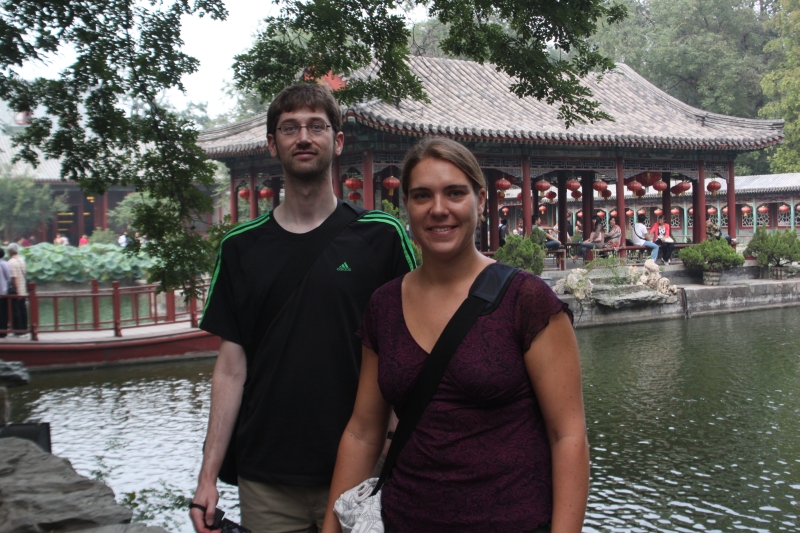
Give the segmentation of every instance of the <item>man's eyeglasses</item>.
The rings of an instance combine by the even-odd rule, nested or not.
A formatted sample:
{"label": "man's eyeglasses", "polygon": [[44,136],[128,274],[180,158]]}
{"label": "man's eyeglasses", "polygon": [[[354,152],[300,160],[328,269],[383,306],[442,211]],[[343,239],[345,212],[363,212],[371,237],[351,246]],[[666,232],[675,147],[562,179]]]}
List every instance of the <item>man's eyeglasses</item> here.
{"label": "man's eyeglasses", "polygon": [[330,125],[323,122],[313,122],[313,123],[303,126],[296,124],[285,124],[276,129],[279,131],[285,136],[297,136],[302,128],[306,128],[309,133],[313,135],[321,135],[325,133],[330,126]]}

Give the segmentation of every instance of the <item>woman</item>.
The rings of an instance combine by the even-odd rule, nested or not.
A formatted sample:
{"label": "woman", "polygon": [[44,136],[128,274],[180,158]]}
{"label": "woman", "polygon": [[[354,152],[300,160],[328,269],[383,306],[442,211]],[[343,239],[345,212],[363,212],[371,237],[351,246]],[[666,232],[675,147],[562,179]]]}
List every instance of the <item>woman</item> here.
{"label": "woman", "polygon": [[[588,493],[588,450],[581,392],[580,363],[569,310],[540,278],[523,271],[516,275],[495,311],[479,318],[457,349],[435,394],[399,458],[381,494],[385,527],[389,533],[537,532],[552,522],[552,532],[580,532]],[[403,169],[401,185],[410,223],[422,252],[423,266],[377,290],[368,304],[359,334],[364,343],[360,380],[353,415],[341,439],[323,533],[341,531],[332,509],[338,496],[369,477],[382,449],[392,406],[402,421],[404,403],[424,362],[450,318],[465,299],[474,280],[493,261],[476,251],[472,236],[486,200],[485,180],[475,158],[466,148],[448,139],[426,139],[409,151]]]}
{"label": "woman", "polygon": [[664,215],[658,215],[656,224],[653,225],[649,232],[649,233],[653,235],[653,240],[663,251],[662,264],[670,265],[671,256],[675,248],[674,240],[671,235],[671,229],[670,224],[666,223]]}
{"label": "woman", "polygon": [[[579,246],[579,254],[585,263],[586,261],[589,250],[603,245],[604,241],[604,235],[603,237],[604,228],[602,220],[600,217],[594,216],[593,221],[594,225],[593,230],[590,234],[589,238],[582,242]],[[573,261],[576,259],[573,256]]]}
{"label": "woman", "polygon": [[621,235],[621,227],[618,225],[616,217],[612,216],[609,220],[609,224],[610,230],[605,235],[605,247],[616,251],[620,247]]}

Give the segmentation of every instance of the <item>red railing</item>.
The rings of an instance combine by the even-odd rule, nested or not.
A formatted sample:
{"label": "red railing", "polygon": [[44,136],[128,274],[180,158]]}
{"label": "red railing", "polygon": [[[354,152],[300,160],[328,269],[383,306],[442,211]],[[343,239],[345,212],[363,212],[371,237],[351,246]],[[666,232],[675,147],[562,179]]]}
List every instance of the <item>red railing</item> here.
{"label": "red railing", "polygon": [[[100,288],[97,281],[93,279],[89,290],[61,291],[37,293],[35,283],[28,283],[28,296],[0,295],[0,305],[5,306],[8,312],[8,324],[0,323],[0,334],[31,334],[31,340],[37,340],[40,333],[76,331],[90,331],[113,330],[114,336],[121,337],[123,329],[186,322],[193,328],[197,327],[205,302],[209,282],[205,279],[199,287],[203,296],[199,299],[192,298],[187,302],[173,291],[158,293],[158,284],[122,287],[115,280],[110,288]],[[12,303],[16,300],[28,300],[28,324],[26,329],[13,329],[12,318],[13,314]]]}

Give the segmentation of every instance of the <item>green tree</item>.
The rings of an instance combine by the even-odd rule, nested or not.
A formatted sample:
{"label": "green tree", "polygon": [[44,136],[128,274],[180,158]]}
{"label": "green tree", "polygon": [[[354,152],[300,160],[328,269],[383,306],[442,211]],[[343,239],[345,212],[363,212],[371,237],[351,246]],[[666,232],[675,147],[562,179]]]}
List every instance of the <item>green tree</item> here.
{"label": "green tree", "polygon": [[27,236],[44,223],[49,223],[57,212],[67,210],[67,205],[60,196],[53,196],[48,184],[36,184],[30,174],[14,175],[10,165],[0,165],[0,230],[4,241],[15,240],[23,236]]}
{"label": "green tree", "polygon": [[786,122],[784,128],[785,142],[776,149],[774,154],[770,159],[770,165],[773,172],[800,172],[800,0],[781,0],[778,12],[772,23],[780,35],[766,46],[768,50],[780,55],[780,61],[775,69],[765,74],[762,80],[761,85],[769,101],[760,112],[764,116],[774,118],[783,118]]}
{"label": "green tree", "polygon": [[110,223],[111,229],[118,233],[127,232],[128,230],[137,231],[141,230],[137,224],[136,217],[136,210],[139,205],[144,204],[148,206],[153,206],[154,202],[149,193],[132,193],[125,196],[112,210],[108,211],[108,219]]}
{"label": "green tree", "polygon": [[[337,91],[337,98],[346,103],[377,98],[392,102],[405,98],[428,101],[421,82],[408,67],[410,26],[398,9],[406,5],[425,5],[429,16],[447,26],[447,36],[437,44],[445,54],[496,64],[497,68],[518,79],[509,89],[519,97],[530,96],[560,105],[559,118],[567,124],[611,118],[600,111],[589,90],[578,82],[592,71],[603,73],[614,65],[586,40],[596,29],[599,21],[610,25],[625,17],[625,7],[602,0],[568,0],[557,2],[546,0],[413,0],[406,2],[395,0],[280,0],[281,15],[266,19],[266,25],[249,51],[236,57],[234,68],[238,88],[269,99],[286,85],[297,81],[300,72],[306,80],[314,80],[331,71],[346,76],[361,68],[372,66],[370,76],[350,79],[347,86]],[[563,59],[555,58],[550,52],[553,47],[566,53]]]}
{"label": "green tree", "polygon": [[[621,0],[627,9],[628,17],[617,26],[604,25],[591,39],[601,52],[617,62],[626,63],[649,81],[669,94],[688,104],[710,112],[755,119],[766,100],[760,79],[774,66],[776,55],[774,50],[764,48],[768,41],[775,37],[775,30],[770,23],[775,11],[773,0]],[[768,156],[772,149],[742,154],[736,159],[736,175],[769,174]]]}
{"label": "green tree", "polygon": [[[195,294],[197,274],[208,269],[207,245],[193,229],[193,222],[211,209],[211,198],[193,184],[212,186],[214,169],[196,143],[197,126],[168,109],[160,96],[173,87],[183,91],[182,77],[195,71],[199,62],[182,51],[181,17],[194,15],[222,19],[228,16],[221,0],[197,0],[193,2],[139,2],[132,0],[0,0],[0,97],[16,111],[37,111],[29,126],[13,140],[19,148],[17,158],[37,165],[40,156],[61,160],[61,178],[75,181],[86,193],[103,194],[111,184],[132,185],[151,196],[153,204],[139,204],[134,210],[135,225],[159,244],[147,250],[156,256],[157,266],[149,270],[150,280],[160,282],[164,288],[182,287],[189,294]],[[75,61],[54,79],[22,79],[18,70],[26,64],[44,60],[64,47],[75,51]]]}

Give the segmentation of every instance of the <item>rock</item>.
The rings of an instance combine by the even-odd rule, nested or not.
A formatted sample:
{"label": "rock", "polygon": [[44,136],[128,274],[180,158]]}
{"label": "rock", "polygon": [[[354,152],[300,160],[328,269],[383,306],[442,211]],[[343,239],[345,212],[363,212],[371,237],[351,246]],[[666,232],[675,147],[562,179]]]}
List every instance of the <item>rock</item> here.
{"label": "rock", "polygon": [[[112,490],[101,482],[89,479],[76,473],[69,461],[44,452],[33,442],[15,438],[0,439],[0,533],[29,533],[71,531],[131,522],[132,511],[116,503]],[[133,533],[161,533],[156,529],[140,529],[136,530],[118,530]]]}
{"label": "rock", "polygon": [[599,294],[594,294],[593,299],[597,305],[616,309],[628,306],[648,304],[661,304],[666,303],[671,296],[650,290],[641,290],[636,292],[625,294],[615,294],[611,293]]}
{"label": "rock", "polygon": [[150,526],[140,523],[134,523],[130,524],[124,524],[104,526],[90,529],[82,529],[71,533],[168,533],[165,529],[157,526]]}
{"label": "rock", "polygon": [[13,387],[25,385],[29,383],[30,379],[29,373],[21,362],[8,362],[0,360],[0,387]]}

